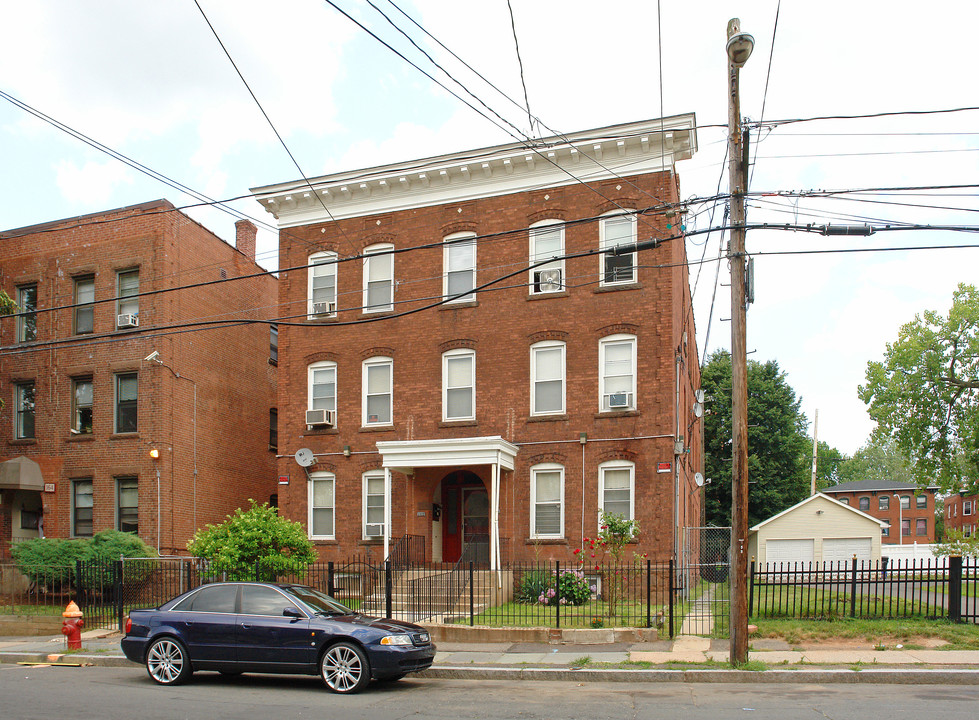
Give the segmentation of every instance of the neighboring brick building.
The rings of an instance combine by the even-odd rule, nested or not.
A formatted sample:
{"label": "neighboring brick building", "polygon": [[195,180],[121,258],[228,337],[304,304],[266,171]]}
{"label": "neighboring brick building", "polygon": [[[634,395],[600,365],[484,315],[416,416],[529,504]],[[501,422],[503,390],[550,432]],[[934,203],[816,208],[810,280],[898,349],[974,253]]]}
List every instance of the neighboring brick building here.
{"label": "neighboring brick building", "polygon": [[[684,241],[672,238],[654,249],[614,256],[599,254],[600,247],[681,235],[675,161],[691,157],[696,148],[695,117],[685,115],[541,140],[533,150],[519,143],[467,152],[259,188],[252,192],[280,224],[280,318],[280,370],[280,511],[306,524],[324,560],[366,551],[378,558],[407,535],[424,538],[426,560],[452,562],[469,546],[477,558],[569,560],[584,536],[595,536],[601,507],[638,519],[642,538],[633,549],[659,559],[670,557],[684,526],[699,525],[701,498],[695,476],[702,468],[701,422],[694,413],[699,371]],[[309,449],[317,464],[303,469],[292,454]],[[391,522],[388,548],[383,539],[385,522]]]}
{"label": "neighboring brick building", "polygon": [[[0,557],[8,557],[11,538],[87,536],[109,527],[132,531],[165,554],[182,552],[196,527],[219,521],[250,498],[265,502],[275,490],[275,460],[270,448],[270,417],[274,417],[276,368],[270,360],[270,327],[267,323],[235,324],[235,320],[268,320],[276,313],[277,289],[274,277],[262,276],[167,292],[173,288],[262,273],[255,261],[255,226],[246,220],[238,222],[237,250],[163,200],[92,214],[0,233],[0,286],[30,314],[0,319],[0,382],[6,406],[0,417],[0,462],[26,456],[31,462],[6,463],[0,484]],[[220,321],[190,329],[187,324],[203,321]]]}
{"label": "neighboring brick building", "polygon": [[839,501],[852,506],[874,517],[888,522],[891,526],[882,528],[882,544],[931,543],[935,542],[935,493],[937,486],[922,490],[912,484],[897,482],[867,480],[839,484],[820,491]]}
{"label": "neighboring brick building", "polygon": [[945,531],[954,530],[962,531],[967,538],[975,535],[977,530],[977,515],[979,515],[979,495],[974,494],[970,495],[959,493],[952,493],[944,498]]}

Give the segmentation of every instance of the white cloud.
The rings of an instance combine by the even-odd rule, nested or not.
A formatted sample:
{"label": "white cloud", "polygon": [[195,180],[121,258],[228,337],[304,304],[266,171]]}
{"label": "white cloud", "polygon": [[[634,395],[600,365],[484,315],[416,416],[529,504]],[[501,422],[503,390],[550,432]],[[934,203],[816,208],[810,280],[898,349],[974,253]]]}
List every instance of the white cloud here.
{"label": "white cloud", "polygon": [[107,209],[111,204],[112,195],[120,185],[131,184],[133,180],[132,173],[123,166],[114,162],[99,163],[92,161],[80,167],[73,162],[59,162],[55,168],[57,185],[62,194],[71,205],[84,207],[101,206]]}

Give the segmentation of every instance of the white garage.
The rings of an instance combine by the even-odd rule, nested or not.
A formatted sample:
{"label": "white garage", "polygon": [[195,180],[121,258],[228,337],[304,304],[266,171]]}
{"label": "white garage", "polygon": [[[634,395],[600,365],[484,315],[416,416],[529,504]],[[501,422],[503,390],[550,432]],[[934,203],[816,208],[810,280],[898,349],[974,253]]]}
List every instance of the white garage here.
{"label": "white garage", "polygon": [[842,504],[826,495],[816,494],[751,528],[749,534],[749,554],[758,565],[772,564],[850,561],[856,554],[858,561],[870,562],[879,561],[881,557],[881,529],[886,523],[850,506]]}

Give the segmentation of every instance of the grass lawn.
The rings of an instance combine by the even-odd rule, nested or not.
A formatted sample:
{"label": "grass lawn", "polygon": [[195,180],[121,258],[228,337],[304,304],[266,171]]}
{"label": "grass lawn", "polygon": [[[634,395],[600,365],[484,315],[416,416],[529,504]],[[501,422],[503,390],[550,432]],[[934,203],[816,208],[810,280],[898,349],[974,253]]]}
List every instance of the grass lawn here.
{"label": "grass lawn", "polygon": [[838,639],[860,641],[892,647],[899,643],[908,648],[923,647],[921,641],[926,638],[937,638],[947,642],[941,649],[958,650],[979,650],[979,626],[969,623],[956,624],[945,620],[932,620],[913,618],[891,619],[856,619],[844,618],[829,620],[800,620],[759,618],[750,620],[759,630],[751,638],[778,638],[794,645],[810,643],[829,643]]}

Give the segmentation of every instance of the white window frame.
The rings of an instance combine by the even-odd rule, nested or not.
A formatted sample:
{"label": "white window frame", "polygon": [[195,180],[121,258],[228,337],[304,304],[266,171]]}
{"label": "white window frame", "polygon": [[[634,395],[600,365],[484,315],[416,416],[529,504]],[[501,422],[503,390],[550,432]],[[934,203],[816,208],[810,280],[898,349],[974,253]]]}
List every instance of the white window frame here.
{"label": "white window frame", "polygon": [[[330,410],[336,413],[337,407],[337,363],[332,361],[319,361],[309,365],[307,371],[307,410],[322,409]],[[324,370],[332,370],[333,374],[333,400],[332,407],[322,408],[315,408],[314,403],[315,397],[314,392],[315,388],[314,381],[315,372]]]}
{"label": "white window frame", "polygon": [[[363,250],[363,290],[362,313],[369,313],[384,312],[393,310],[394,277],[394,256],[391,252],[394,248],[393,243],[372,245]],[[371,306],[369,302],[370,276],[374,270],[380,273],[386,272],[386,276],[372,282],[376,283],[387,283],[389,290],[390,303]]]}
{"label": "white window frame", "polygon": [[[635,214],[624,209],[614,211],[603,216],[600,222],[600,246],[602,250],[607,250],[622,244],[635,243],[637,238],[637,219]],[[615,256],[603,254],[599,255],[600,265],[600,286],[613,286],[637,283],[637,252]],[[631,277],[619,280],[615,279],[611,280],[607,279],[609,275],[608,263],[611,259],[627,257],[631,258]],[[608,235],[607,225],[611,223],[618,223],[624,220],[631,225],[629,239],[613,244],[611,239]]]}
{"label": "white window frame", "polygon": [[[566,387],[567,383],[566,360],[566,343],[559,341],[545,341],[533,344],[530,349],[530,401],[530,416],[562,415],[566,413]],[[560,357],[561,407],[555,410],[537,411],[537,382],[553,382],[557,378],[546,378],[538,381],[537,374],[537,353],[552,351],[556,349],[560,349]]]}
{"label": "white window frame", "polygon": [[[564,537],[565,531],[565,469],[562,465],[554,463],[545,463],[530,467],[530,537],[534,539],[559,539]],[[538,474],[551,474],[558,473],[559,477],[559,499],[557,503],[559,512],[559,532],[555,534],[539,532],[537,528],[537,508]]]}
{"label": "white window frame", "polygon": [[[456,298],[449,299],[454,294],[449,291],[449,280],[450,274],[458,274],[469,273],[471,279],[470,288],[476,288],[476,232],[461,232],[446,236],[443,240],[443,297],[447,299],[447,303],[468,302],[475,300],[475,293],[471,292]],[[453,262],[458,263],[461,256],[466,261],[462,267],[454,267]],[[468,257],[463,257],[462,249],[466,248],[470,250]],[[465,242],[466,238],[472,242]]]}
{"label": "white window frame", "polygon": [[[531,295],[543,295],[566,290],[565,262],[563,258],[565,251],[565,227],[563,222],[558,220],[545,220],[533,224],[529,231],[529,261],[531,265],[551,257],[557,258],[550,262],[536,267],[531,267],[529,271],[529,291]],[[541,252],[537,249],[538,239],[556,229],[559,234],[559,247],[555,254],[549,255],[545,251]],[[539,288],[539,275],[542,271],[555,269],[560,270],[560,282],[557,288],[545,290]]]}
{"label": "white window frame", "polygon": [[[373,357],[364,361],[362,367],[362,426],[393,426],[393,359],[389,357]],[[388,395],[390,419],[385,421],[379,419],[371,422],[368,412],[368,398],[385,394]],[[369,383],[369,368],[387,366],[388,370],[388,393],[372,392]]]}
{"label": "white window frame", "polygon": [[[307,260],[308,267],[307,276],[307,312],[309,320],[324,317],[324,315],[314,313],[314,302],[321,302],[333,303],[337,308],[338,254],[331,251],[322,251],[310,255]],[[333,291],[331,297],[324,296],[318,299],[315,295],[314,286],[316,278],[333,276]],[[336,317],[336,312],[325,314],[325,317]]]}
{"label": "white window frame", "polygon": [[[468,349],[459,349],[442,353],[442,421],[454,421],[475,420],[476,413],[475,402],[475,366],[476,360],[475,351]],[[469,389],[471,413],[467,415],[449,416],[449,391],[454,390],[462,390]],[[450,364],[461,359],[469,359],[470,369],[468,384],[463,385],[451,386],[449,368]]]}
{"label": "white window frame", "polygon": [[968,500],[963,500],[963,515],[966,516],[972,515],[972,501]]}
{"label": "white window frame", "polygon": [[[362,477],[362,539],[367,540],[383,539],[386,522],[386,514],[385,501],[386,497],[385,486],[385,472],[381,470],[375,470],[364,473]],[[380,497],[381,527],[381,533],[376,535],[368,535],[368,514],[369,498],[375,498]],[[380,481],[380,492],[369,493],[370,481]],[[375,525],[379,523],[369,523]]]}
{"label": "white window frame", "polygon": [[[139,316],[139,267],[118,271],[116,274],[116,315],[129,314]],[[123,283],[125,277],[135,275],[135,288],[127,288],[124,292]]]}
{"label": "white window frame", "polygon": [[[334,474],[326,471],[309,471],[308,476],[308,498],[307,505],[308,509],[307,524],[310,539],[317,540],[334,540],[336,536],[336,478]],[[314,511],[318,509],[328,509],[332,511],[332,533],[326,534],[314,534]],[[331,482],[332,505],[314,506],[314,491],[316,482],[327,482]]]}
{"label": "white window frame", "polygon": [[632,462],[621,460],[614,460],[605,462],[600,464],[598,469],[599,473],[598,494],[598,525],[601,526],[601,516],[605,509],[606,473],[612,471],[629,470],[629,514],[626,520],[633,520],[635,516],[635,466]]}
{"label": "white window frame", "polygon": [[[599,345],[599,412],[613,412],[637,409],[637,339],[635,335],[621,334],[609,336],[601,339]],[[626,377],[622,375],[606,375],[607,352],[611,346],[630,346],[630,366],[628,396],[628,406],[623,408],[611,407],[609,397],[611,393],[608,385],[611,378]],[[620,394],[617,390],[615,394]]]}

